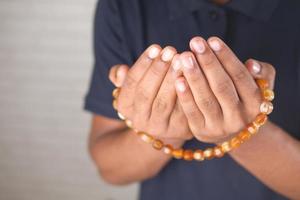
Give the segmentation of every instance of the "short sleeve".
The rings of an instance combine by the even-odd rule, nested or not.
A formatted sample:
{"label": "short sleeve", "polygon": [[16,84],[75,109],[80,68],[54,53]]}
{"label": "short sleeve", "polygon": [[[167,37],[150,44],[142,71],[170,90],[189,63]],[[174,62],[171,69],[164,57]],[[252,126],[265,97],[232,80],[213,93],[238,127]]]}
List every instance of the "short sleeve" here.
{"label": "short sleeve", "polygon": [[130,58],[128,48],[124,39],[124,30],[119,13],[117,2],[114,0],[101,0],[97,5],[94,24],[94,54],[95,60],[88,92],[86,96],[84,106],[85,110],[89,111],[95,114],[101,115],[112,118],[117,118],[117,115],[112,106],[112,98],[111,94],[114,87],[108,78],[110,67],[116,64],[128,64],[132,62]]}

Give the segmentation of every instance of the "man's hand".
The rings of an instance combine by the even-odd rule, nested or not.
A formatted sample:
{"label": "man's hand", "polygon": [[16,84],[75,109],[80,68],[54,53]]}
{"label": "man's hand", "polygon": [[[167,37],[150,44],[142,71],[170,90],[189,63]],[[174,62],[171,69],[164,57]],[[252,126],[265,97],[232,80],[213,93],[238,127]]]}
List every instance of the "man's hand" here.
{"label": "man's hand", "polygon": [[[262,97],[261,92],[247,68],[221,40],[215,37],[211,38],[207,42],[200,37],[196,37],[191,40],[190,45],[193,52],[185,52],[180,55],[180,60],[182,64],[183,76],[176,78],[176,84],[177,94],[181,105],[188,120],[190,129],[197,139],[204,142],[216,143],[221,141],[227,139],[237,133],[253,120],[259,112],[259,108],[262,101]],[[248,60],[246,64],[252,73],[256,72],[259,77],[259,72],[267,70],[269,74],[265,74],[272,85],[274,84],[275,70],[271,65],[253,60]]]}
{"label": "man's hand", "polygon": [[175,49],[172,47],[167,47],[162,50],[158,45],[152,45],[145,51],[131,68],[125,65],[117,65],[111,68],[109,78],[117,86],[121,88],[117,103],[118,111],[124,115],[127,119],[131,120],[135,129],[149,133],[154,136],[168,141],[180,145],[186,140],[192,138],[192,135],[188,126],[187,120],[180,106],[176,101],[177,98],[170,66],[175,66],[179,64],[178,56]]}

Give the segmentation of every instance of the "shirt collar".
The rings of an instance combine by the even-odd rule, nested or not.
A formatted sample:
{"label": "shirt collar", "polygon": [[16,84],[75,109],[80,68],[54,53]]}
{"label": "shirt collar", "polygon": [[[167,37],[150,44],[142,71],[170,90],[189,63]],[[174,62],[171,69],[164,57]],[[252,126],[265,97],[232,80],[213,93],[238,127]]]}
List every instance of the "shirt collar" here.
{"label": "shirt collar", "polygon": [[[232,0],[224,6],[241,13],[249,17],[259,20],[267,21],[271,16],[278,4],[279,0]],[[169,8],[169,15],[170,19],[174,19],[179,18],[189,13],[199,10],[204,9],[211,8],[212,4],[206,0],[166,0]]]}

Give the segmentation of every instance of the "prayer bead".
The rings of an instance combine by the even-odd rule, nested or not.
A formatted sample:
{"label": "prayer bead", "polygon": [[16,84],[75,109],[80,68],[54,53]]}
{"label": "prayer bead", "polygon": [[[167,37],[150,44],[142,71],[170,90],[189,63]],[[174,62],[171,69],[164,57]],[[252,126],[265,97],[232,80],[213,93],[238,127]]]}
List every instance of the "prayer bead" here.
{"label": "prayer bead", "polygon": [[161,150],[163,147],[163,142],[161,140],[155,139],[154,139],[152,144],[153,148],[158,149],[156,150]]}
{"label": "prayer bead", "polygon": [[232,148],[236,148],[240,146],[241,142],[237,137],[232,138],[230,141],[230,145],[231,143]]}
{"label": "prayer bead", "polygon": [[163,152],[166,154],[171,154],[173,150],[173,147],[170,145],[168,144],[163,147]]}
{"label": "prayer bead", "polygon": [[259,127],[265,124],[267,120],[267,115],[266,115],[262,113],[258,115],[255,119],[253,123],[257,126]]}
{"label": "prayer bead", "polygon": [[265,100],[270,101],[272,101],[273,100],[275,96],[273,91],[269,89],[264,89],[262,93]]}
{"label": "prayer bead", "polygon": [[242,143],[247,140],[250,139],[251,135],[251,133],[249,131],[245,130],[244,130],[240,132],[238,136],[239,140],[240,138],[241,143]]}
{"label": "prayer bead", "polygon": [[125,123],[129,128],[132,128],[132,121],[131,121],[127,119],[126,118]]}
{"label": "prayer bead", "polygon": [[260,112],[268,115],[269,114],[273,111],[273,105],[272,103],[268,101],[264,101],[260,106]]}
{"label": "prayer bead", "polygon": [[191,150],[184,150],[183,155],[184,160],[190,161],[193,160],[193,151]]}
{"label": "prayer bead", "polygon": [[152,143],[152,142],[154,138],[150,135],[146,133],[142,132],[138,132],[138,134],[144,142],[148,143]]}
{"label": "prayer bead", "polygon": [[204,159],[203,151],[201,150],[196,150],[195,152],[194,150],[193,157],[194,159],[198,161],[203,161]]}
{"label": "prayer bead", "polygon": [[206,159],[212,159],[214,155],[214,153],[213,148],[208,148],[204,150],[203,154]]}
{"label": "prayer bead", "polygon": [[220,146],[216,146],[215,148],[214,146],[214,156],[219,158],[223,156],[224,154],[224,152],[223,152],[221,147]]}
{"label": "prayer bead", "polygon": [[118,113],[117,113],[119,117],[121,120],[125,120],[125,116],[120,113],[119,111]]}
{"label": "prayer bead", "polygon": [[248,130],[251,135],[253,135],[257,133],[258,129],[258,127],[254,124],[253,123],[249,124],[246,128],[246,130]]}
{"label": "prayer bead", "polygon": [[257,79],[256,82],[258,84],[259,88],[263,90],[263,89],[267,89],[269,86],[269,84],[266,80],[262,79]]}
{"label": "prayer bead", "polygon": [[115,99],[116,98],[118,97],[120,92],[120,88],[115,88],[112,93],[112,95]]}
{"label": "prayer bead", "polygon": [[174,149],[172,152],[173,157],[177,159],[181,159],[183,156],[183,149]]}
{"label": "prayer bead", "polygon": [[227,142],[223,142],[221,145],[222,150],[225,154],[225,152],[229,152],[232,148],[230,144],[230,142],[226,141]]}
{"label": "prayer bead", "polygon": [[115,110],[117,110],[117,101],[118,100],[114,99],[112,105]]}

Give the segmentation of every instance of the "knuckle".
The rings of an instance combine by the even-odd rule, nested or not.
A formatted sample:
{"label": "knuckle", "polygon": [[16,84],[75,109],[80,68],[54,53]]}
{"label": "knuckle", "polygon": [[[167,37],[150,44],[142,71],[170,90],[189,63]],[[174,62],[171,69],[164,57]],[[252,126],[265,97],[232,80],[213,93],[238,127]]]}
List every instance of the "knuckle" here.
{"label": "knuckle", "polygon": [[230,79],[228,78],[227,78],[221,82],[218,83],[216,88],[216,92],[223,94],[227,94],[232,93],[232,83]]}
{"label": "knuckle", "polygon": [[233,75],[232,79],[233,77],[233,81],[238,82],[240,82],[248,78],[249,74],[248,73],[245,69],[240,69]]}
{"label": "knuckle", "polygon": [[163,97],[158,97],[155,101],[153,107],[154,110],[160,113],[164,113],[167,109],[168,110],[169,105]]}
{"label": "knuckle", "polygon": [[204,58],[206,59],[203,59],[203,64],[209,67],[211,66],[211,67],[215,65],[216,61],[216,58],[214,54],[210,53]]}
{"label": "knuckle", "polygon": [[208,110],[212,110],[211,109],[216,107],[217,103],[216,105],[216,100],[213,98],[215,97],[209,96],[205,98],[199,98],[198,103],[202,105],[201,107],[207,108]]}
{"label": "knuckle", "polygon": [[138,99],[140,103],[141,102],[149,102],[150,98],[148,93],[145,91],[148,91],[140,87],[136,90],[136,99]]}
{"label": "knuckle", "polygon": [[137,84],[137,80],[129,73],[128,73],[125,80],[124,86],[128,88],[128,89],[132,89],[135,88],[136,84]]}

